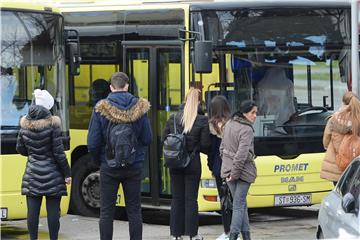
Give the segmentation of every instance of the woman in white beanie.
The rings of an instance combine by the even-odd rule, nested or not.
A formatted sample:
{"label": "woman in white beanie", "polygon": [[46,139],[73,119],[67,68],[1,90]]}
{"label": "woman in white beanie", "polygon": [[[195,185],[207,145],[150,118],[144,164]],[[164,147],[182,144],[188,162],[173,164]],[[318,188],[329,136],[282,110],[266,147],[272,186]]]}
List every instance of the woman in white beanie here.
{"label": "woman in white beanie", "polygon": [[38,233],[39,214],[42,200],[45,195],[46,201],[47,216],[50,239],[57,239],[60,226],[59,217],[60,219],[60,207],[61,197],[67,194],[66,184],[71,184],[71,174],[70,167],[66,158],[63,145],[61,138],[61,125],[60,118],[51,114],[50,110],[54,104],[54,99],[48,91],[37,89],[34,91],[35,103],[30,106],[28,114],[20,119],[20,124],[21,128],[18,136],[16,149],[21,154],[28,157],[25,171],[22,182],[22,194],[26,195],[28,211],[27,214],[27,223],[30,236],[31,239],[38,239]]}

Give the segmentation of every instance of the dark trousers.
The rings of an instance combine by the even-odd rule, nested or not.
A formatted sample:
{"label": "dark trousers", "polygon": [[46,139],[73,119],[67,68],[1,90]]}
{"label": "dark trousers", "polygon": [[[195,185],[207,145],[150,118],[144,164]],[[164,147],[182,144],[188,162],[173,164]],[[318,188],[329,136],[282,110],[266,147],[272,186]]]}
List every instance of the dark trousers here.
{"label": "dark trousers", "polygon": [[100,169],[100,221],[99,219],[100,236],[101,240],[111,240],[113,236],[113,219],[116,206],[116,202],[119,185],[121,182],[124,193],[125,206],[127,213],[129,225],[129,234],[131,240],[142,240],[142,223],[141,200],[141,183],[142,169],[119,169],[115,171],[111,171],[107,169]]}
{"label": "dark trousers", "polygon": [[[224,231],[227,235],[230,231],[230,227],[231,223],[232,214],[233,213],[224,211],[223,206],[222,207],[221,211],[222,217],[222,221],[224,229]],[[216,183],[219,196],[220,200],[223,196],[223,192],[221,190],[221,186],[223,181],[221,177],[219,176],[215,176]]]}
{"label": "dark trousers", "polygon": [[198,231],[198,204],[197,200],[201,173],[201,165],[199,156],[197,155],[190,163],[185,169],[170,169],[171,183],[171,189],[172,197],[170,217],[170,229],[171,235],[177,237],[183,235],[187,235],[192,237],[197,235]]}
{"label": "dark trousers", "polygon": [[[60,207],[61,197],[46,197],[46,202],[47,218],[50,240],[54,240],[58,239],[58,234],[60,226]],[[30,235],[30,239],[38,239],[38,233],[39,217],[41,205],[43,197],[41,196],[36,197],[30,196],[26,196],[27,204],[27,222],[28,230]]]}

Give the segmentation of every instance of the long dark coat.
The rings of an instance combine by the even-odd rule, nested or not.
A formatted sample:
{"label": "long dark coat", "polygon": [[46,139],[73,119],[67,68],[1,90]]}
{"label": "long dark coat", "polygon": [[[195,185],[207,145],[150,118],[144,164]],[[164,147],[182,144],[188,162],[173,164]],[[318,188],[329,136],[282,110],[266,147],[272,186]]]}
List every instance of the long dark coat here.
{"label": "long dark coat", "polygon": [[32,105],[29,110],[29,114],[21,118],[20,123],[21,128],[18,136],[16,149],[21,154],[28,157],[25,171],[22,182],[22,194],[29,196],[50,196],[55,197],[67,195],[67,191],[65,183],[65,178],[70,177],[71,173],[70,169],[64,150],[63,144],[61,138],[61,122],[59,117],[51,115],[50,111],[43,107],[36,105]]}

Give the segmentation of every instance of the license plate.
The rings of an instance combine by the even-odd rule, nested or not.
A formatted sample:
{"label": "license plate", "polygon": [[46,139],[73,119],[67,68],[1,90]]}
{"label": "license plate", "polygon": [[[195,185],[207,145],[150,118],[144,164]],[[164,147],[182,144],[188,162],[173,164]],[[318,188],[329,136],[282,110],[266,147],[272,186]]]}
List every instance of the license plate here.
{"label": "license plate", "polygon": [[7,219],[8,215],[8,211],[7,210],[9,209],[5,208],[1,208],[1,219]]}
{"label": "license plate", "polygon": [[276,206],[284,206],[303,205],[307,205],[311,204],[311,194],[289,194],[287,195],[275,195],[274,204]]}

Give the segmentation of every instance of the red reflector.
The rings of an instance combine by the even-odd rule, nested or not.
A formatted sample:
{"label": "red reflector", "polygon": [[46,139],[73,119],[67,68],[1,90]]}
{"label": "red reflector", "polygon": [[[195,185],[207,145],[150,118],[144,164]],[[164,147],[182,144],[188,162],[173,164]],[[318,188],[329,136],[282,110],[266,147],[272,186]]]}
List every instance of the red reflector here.
{"label": "red reflector", "polygon": [[217,202],[217,196],[204,196],[204,199],[208,201]]}

